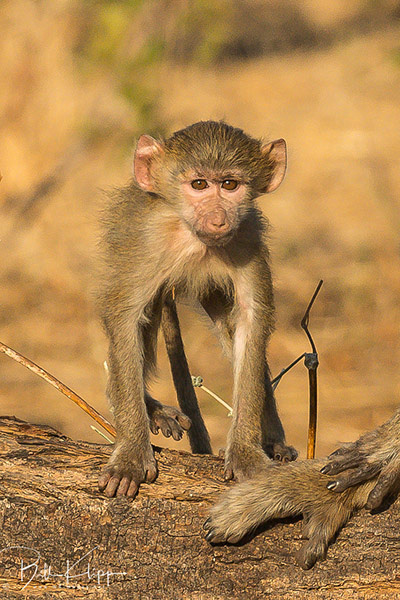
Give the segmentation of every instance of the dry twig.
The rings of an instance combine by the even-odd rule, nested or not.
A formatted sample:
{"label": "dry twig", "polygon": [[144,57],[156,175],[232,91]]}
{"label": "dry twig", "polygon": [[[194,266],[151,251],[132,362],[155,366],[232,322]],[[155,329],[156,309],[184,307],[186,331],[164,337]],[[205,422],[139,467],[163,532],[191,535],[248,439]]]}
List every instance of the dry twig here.
{"label": "dry twig", "polygon": [[116,436],[116,431],[112,424],[106,419],[95,409],[91,406],[82,398],[52,375],[16,351],[1,342],[0,343],[0,351],[27,368],[39,376],[52,385],[76,404],[90,416],[110,434],[114,437]]}
{"label": "dry twig", "polygon": [[303,318],[301,322],[301,326],[305,332],[311,344],[312,352],[310,353],[305,353],[305,359],[304,363],[308,370],[309,376],[309,423],[308,432],[307,455],[308,460],[315,457],[316,432],[317,424],[317,369],[319,364],[317,351],[312,337],[308,328],[310,311],[324,281],[320,280],[307,308]]}

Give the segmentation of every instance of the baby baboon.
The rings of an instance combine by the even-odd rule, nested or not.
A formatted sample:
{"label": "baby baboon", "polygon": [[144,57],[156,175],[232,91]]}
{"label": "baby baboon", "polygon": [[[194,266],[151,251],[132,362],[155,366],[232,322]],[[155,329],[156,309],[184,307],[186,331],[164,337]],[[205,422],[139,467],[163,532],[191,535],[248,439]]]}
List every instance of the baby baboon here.
{"label": "baby baboon", "polygon": [[[117,433],[116,443],[110,459],[100,476],[99,486],[108,496],[119,495],[134,496],[141,481],[154,481],[157,471],[149,436],[149,417],[155,409],[160,421],[167,419],[163,432],[178,438],[189,424],[182,413],[175,411],[174,416],[148,396],[146,385],[155,363],[156,344],[161,315],[178,398],[189,389],[187,364],[183,360],[183,347],[177,350],[174,341],[180,337],[172,296],[187,298],[202,306],[214,323],[225,350],[232,358],[234,377],[234,412],[225,455],[225,477],[247,478],[269,465],[268,456],[284,461],[293,460],[297,455],[295,450],[285,444],[284,432],[276,408],[265,353],[274,320],[273,297],[268,251],[265,239],[266,222],[255,203],[256,196],[276,189],[284,177],[286,166],[286,145],[283,139],[265,144],[222,122],[207,121],[193,124],[161,142],[145,135],[139,139],[134,160],[135,181],[114,195],[104,219],[105,230],[102,242],[106,268],[99,300],[100,310],[109,341],[109,373],[108,396],[114,411]],[[204,452],[210,451],[209,441],[194,397],[189,402],[196,423],[191,438],[192,449],[197,446]]]}
{"label": "baby baboon", "polygon": [[[254,531],[260,524],[272,519],[303,515],[304,521],[303,536],[308,539],[296,557],[299,564],[305,569],[312,567],[318,559],[323,558],[330,542],[338,531],[348,520],[355,510],[364,507],[371,509],[378,508],[386,496],[398,494],[400,483],[400,410],[389,421],[376,429],[363,435],[354,443],[345,445],[334,453],[326,460],[315,460],[299,461],[282,467],[272,462],[262,475],[235,486],[223,495],[218,503],[212,507],[210,516],[204,525],[207,532],[206,539],[214,543],[225,542],[236,543],[247,533]],[[333,481],[331,477],[345,470],[345,474]]]}

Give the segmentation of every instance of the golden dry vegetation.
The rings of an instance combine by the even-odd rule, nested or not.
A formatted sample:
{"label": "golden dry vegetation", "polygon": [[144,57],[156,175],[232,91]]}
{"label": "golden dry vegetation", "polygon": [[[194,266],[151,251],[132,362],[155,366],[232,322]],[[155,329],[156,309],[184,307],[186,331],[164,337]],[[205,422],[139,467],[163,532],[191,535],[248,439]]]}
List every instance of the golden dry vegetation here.
{"label": "golden dry vegetation", "polygon": [[[107,416],[108,410],[104,396],[106,341],[93,309],[98,208],[105,190],[129,179],[135,137],[143,131],[167,133],[200,119],[223,118],[254,135],[269,138],[286,137],[290,160],[286,181],[276,193],[259,201],[272,224],[271,239],[277,306],[277,329],[270,346],[270,362],[274,375],[309,347],[299,322],[318,279],[326,281],[311,315],[311,329],[320,354],[320,403],[317,453],[322,455],[386,419],[399,404],[400,380],[400,11],[395,1],[318,3],[312,0],[292,2],[308,26],[306,41],[261,47],[252,57],[229,59],[220,38],[193,57],[177,33],[187,26],[185,0],[120,2],[7,0],[2,3],[0,50],[0,122],[1,126],[0,167],[3,178],[0,185],[0,339],[49,370]],[[85,415],[64,397],[5,356],[0,356],[0,412],[52,425],[77,438],[98,439]],[[204,376],[206,385],[230,401],[232,373],[205,321],[183,306],[181,311],[186,348],[192,372]],[[288,439],[304,453],[307,423],[307,371],[300,363],[278,386],[277,396]],[[215,450],[222,446],[229,421],[225,411],[199,390],[198,396],[211,431]],[[153,386],[156,397],[169,404],[176,401],[161,342],[159,379]],[[228,35],[220,13],[212,35]],[[281,23],[279,14],[265,32],[265,39]],[[231,0],[223,1],[227,23],[233,11]],[[261,11],[275,3],[254,1]],[[176,445],[159,437],[153,440],[160,445]],[[204,14],[210,2],[197,2]],[[251,25],[239,35],[252,37]],[[284,41],[285,27],[277,32]]]}

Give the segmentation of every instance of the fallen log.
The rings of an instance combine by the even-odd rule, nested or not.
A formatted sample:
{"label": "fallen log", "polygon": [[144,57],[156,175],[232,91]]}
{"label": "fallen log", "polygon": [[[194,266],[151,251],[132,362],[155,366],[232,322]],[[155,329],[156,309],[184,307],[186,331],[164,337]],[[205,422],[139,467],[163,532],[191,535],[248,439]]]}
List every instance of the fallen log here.
{"label": "fallen log", "polygon": [[327,559],[305,573],[295,564],[294,555],[301,545],[301,521],[281,522],[269,527],[242,545],[213,547],[204,540],[202,525],[210,506],[227,486],[222,479],[222,459],[163,449],[155,449],[160,472],[157,481],[150,485],[143,484],[136,499],[132,503],[124,498],[106,499],[97,491],[97,474],[111,452],[109,446],[74,441],[47,426],[29,424],[12,417],[0,417],[0,597],[9,600],[26,599],[173,600],[272,599],[400,599],[400,505],[398,501],[384,512],[372,516],[364,511],[355,516],[329,549]]}

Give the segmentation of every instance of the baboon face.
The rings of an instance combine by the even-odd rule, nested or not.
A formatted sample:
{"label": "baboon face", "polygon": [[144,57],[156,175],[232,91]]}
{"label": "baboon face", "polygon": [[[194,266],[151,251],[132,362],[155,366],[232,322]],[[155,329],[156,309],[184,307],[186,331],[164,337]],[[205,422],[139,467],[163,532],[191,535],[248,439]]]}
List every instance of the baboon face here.
{"label": "baboon face", "polygon": [[182,216],[193,232],[206,246],[217,246],[226,244],[233,236],[248,205],[249,187],[244,180],[243,175],[236,172],[223,173],[219,172],[201,172],[193,170],[185,173],[180,184],[183,201],[182,210]]}
{"label": "baboon face", "polygon": [[207,246],[223,246],[232,238],[256,197],[277,188],[283,179],[286,167],[286,146],[283,139],[266,144],[250,137],[241,130],[220,122],[209,121],[197,123],[175,133],[165,141],[158,142],[146,134],[139,139],[134,162],[134,171],[137,182],[143,190],[158,194],[169,204],[175,207],[181,218],[195,235]]}

